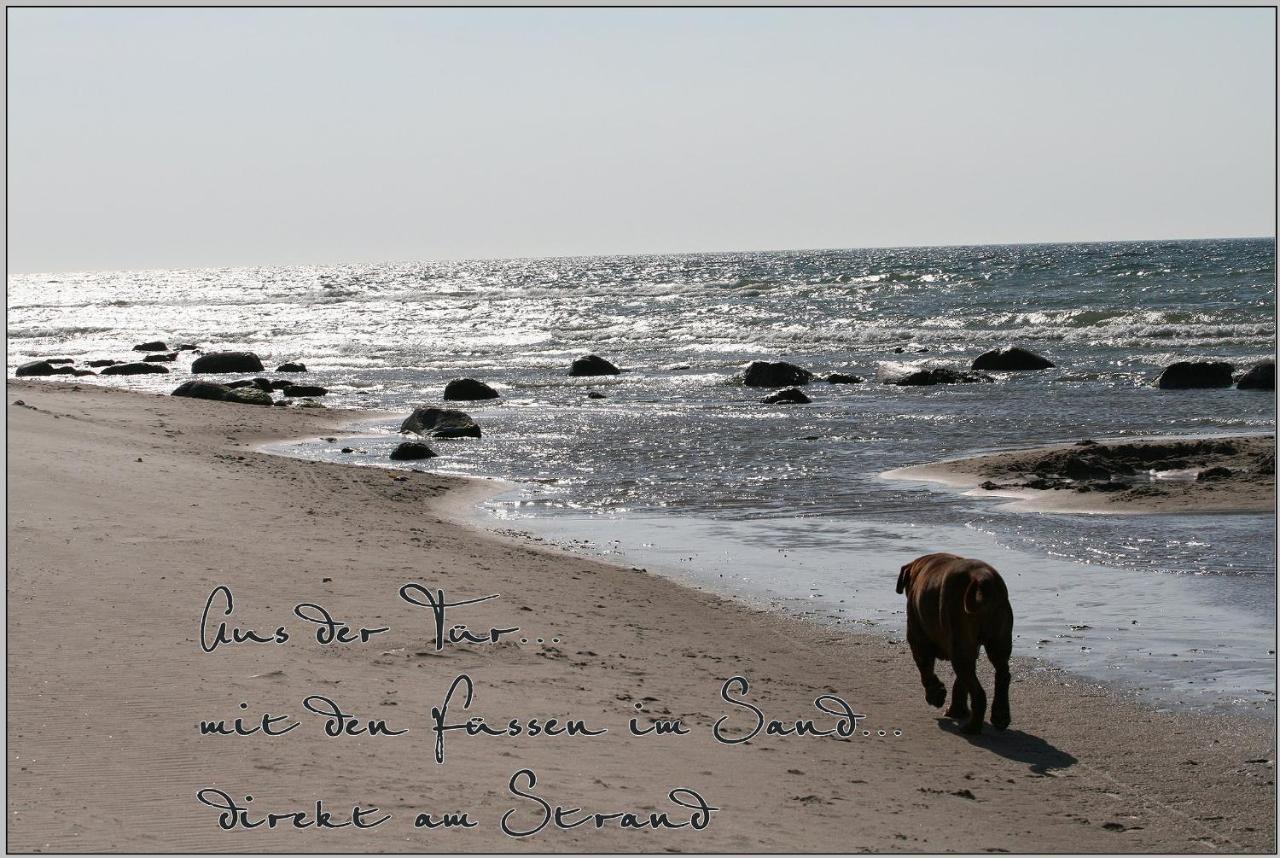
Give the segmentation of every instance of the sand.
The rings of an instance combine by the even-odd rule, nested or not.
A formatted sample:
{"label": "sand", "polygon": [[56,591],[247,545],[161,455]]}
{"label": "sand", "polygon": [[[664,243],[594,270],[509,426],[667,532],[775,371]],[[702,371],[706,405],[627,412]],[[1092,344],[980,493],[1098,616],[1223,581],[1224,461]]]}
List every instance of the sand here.
{"label": "sand", "polygon": [[942,483],[975,496],[1011,500],[1011,509],[1043,512],[1135,514],[1168,513],[1258,513],[1275,511],[1275,435],[1202,438],[1131,438],[1102,441],[1090,440],[994,453],[900,468],[882,474],[885,478]]}
{"label": "sand", "polygon": [[[1274,722],[1221,716],[1160,714],[1067,675],[1015,663],[1012,729],[969,739],[926,704],[905,643],[763,613],[644,572],[521,544],[467,525],[467,511],[488,485],[423,472],[396,482],[387,471],[273,457],[253,450],[265,440],[332,434],[353,415],[178,399],[68,383],[11,381],[8,388],[8,844],[11,851],[939,851],[1274,851]],[[536,826],[542,806],[507,791],[515,772],[528,768],[546,802],[602,812],[665,810],[683,820],[667,791],[688,787],[717,808],[704,830],[555,829],[513,839],[497,827],[507,809],[516,829]],[[716,744],[708,731],[723,714],[733,729],[749,723],[746,710],[720,700],[721,684],[735,674],[750,680],[749,699],[779,721],[818,717],[814,697],[836,694],[862,714],[871,738],[760,736],[746,744]],[[446,764],[434,763],[430,713],[463,671],[476,681],[472,714],[494,726],[513,718],[573,717],[611,732],[593,737],[446,737]],[[195,800],[202,788],[253,796],[253,813],[303,811],[322,799],[336,822],[356,804],[393,817],[373,828],[219,830],[217,811]],[[450,600],[500,593],[502,597],[448,613],[473,629],[516,626],[527,640],[434,649],[430,613],[397,597],[406,582],[444,589]],[[234,624],[264,632],[287,626],[288,642],[200,648],[200,613],[219,584],[235,592]],[[302,700],[320,694],[360,718],[381,719],[407,735],[327,737]],[[319,645],[292,607],[315,603],[354,627],[391,627],[363,643]],[[301,726],[281,736],[201,736],[199,721],[240,717],[259,724],[263,712],[291,714]],[[624,735],[638,701],[648,717],[682,718],[690,735],[641,738]],[[416,814],[467,811],[475,828],[415,829]]]}

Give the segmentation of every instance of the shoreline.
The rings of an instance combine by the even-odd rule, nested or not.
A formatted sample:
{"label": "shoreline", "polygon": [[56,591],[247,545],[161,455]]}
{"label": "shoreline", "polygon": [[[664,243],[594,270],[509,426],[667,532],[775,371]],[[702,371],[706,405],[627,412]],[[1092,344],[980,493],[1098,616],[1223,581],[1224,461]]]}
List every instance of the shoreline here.
{"label": "shoreline", "polygon": [[[303,806],[316,798],[372,802],[401,817],[443,795],[472,793],[476,814],[491,823],[513,800],[500,789],[518,765],[535,769],[557,799],[596,811],[656,805],[674,785],[698,786],[723,811],[701,832],[550,831],[527,840],[508,840],[492,826],[431,837],[399,824],[327,840],[323,848],[363,850],[786,851],[983,851],[1267,851],[1274,846],[1272,725],[1237,717],[1159,713],[1039,671],[1015,677],[1013,729],[968,740],[924,703],[906,645],[878,634],[850,632],[754,609],[656,575],[527,545],[466,524],[465,506],[494,487],[472,478],[410,473],[403,483],[386,478],[390,469],[356,468],[256,452],[251,441],[340,432],[350,415],[188,400],[66,383],[9,382],[10,425],[10,849],[306,851],[322,847],[310,832],[222,832],[191,796],[200,785],[252,782],[262,804]],[[643,770],[633,765],[640,739],[588,744],[454,744],[449,766],[432,765],[426,736],[343,744],[308,734],[297,741],[202,740],[189,725],[248,700],[253,710],[292,711],[306,693],[327,693],[362,715],[422,717],[460,669],[474,673],[483,714],[583,714],[617,725],[642,705],[703,727],[723,709],[716,692],[729,675],[745,675],[771,717],[803,717],[818,693],[838,693],[868,713],[870,725],[902,729],[905,741],[873,743],[797,740],[724,748],[703,736],[650,747]],[[308,596],[352,621],[392,627],[374,648],[331,650],[302,646],[203,654],[193,640],[201,602],[216,581],[236,589],[238,612],[263,624],[288,617],[287,605]],[[408,579],[463,595],[501,591],[501,605],[466,615],[477,626],[511,620],[563,636],[564,644],[453,651],[423,658],[418,616],[394,607],[394,589]],[[141,836],[128,827],[128,809],[144,802],[163,824]],[[88,807],[71,825],[61,804]],[[68,627],[68,615],[100,619]]]}
{"label": "shoreline", "polygon": [[[1270,635],[1233,639],[1229,649],[1203,638],[1240,620],[1212,607],[1216,600],[1179,576],[1148,577],[1122,568],[1092,567],[1089,573],[1105,575],[1111,600],[1122,605],[1156,599],[1166,606],[1160,615],[1143,619],[1141,632],[1130,633],[1130,616],[1121,609],[1103,610],[1096,605],[1096,592],[1087,587],[1062,587],[1057,583],[1080,572],[1070,561],[1056,561],[1004,546],[978,533],[935,528],[911,533],[921,545],[949,547],[964,555],[988,559],[1016,581],[1019,591],[1014,650],[1022,652],[1027,670],[1052,672],[1076,683],[1106,689],[1118,699],[1157,712],[1210,713],[1271,722],[1276,718],[1273,659],[1256,655],[1274,645]],[[894,643],[902,637],[905,619],[901,598],[865,575],[888,575],[902,559],[886,548],[868,550],[853,546],[800,560],[796,552],[788,552],[786,581],[792,596],[760,585],[776,577],[776,565],[753,562],[741,547],[715,541],[724,534],[724,521],[707,522],[680,516],[577,516],[543,515],[504,517],[485,505],[473,513],[488,531],[570,554],[629,566],[770,614],[792,618],[840,633],[872,634]],[[839,580],[810,577],[814,567],[836,569]],[[824,598],[843,582],[848,599]],[[862,525],[879,531],[893,524],[867,520]],[[848,531],[852,543],[858,543],[858,531]]]}
{"label": "shoreline", "polygon": [[1015,512],[1129,515],[1158,514],[1257,514],[1275,511],[1274,434],[1214,434],[1179,436],[1143,436],[1058,443],[995,451],[892,469],[879,474],[883,480],[938,483],[972,497],[1007,501],[1000,508]]}

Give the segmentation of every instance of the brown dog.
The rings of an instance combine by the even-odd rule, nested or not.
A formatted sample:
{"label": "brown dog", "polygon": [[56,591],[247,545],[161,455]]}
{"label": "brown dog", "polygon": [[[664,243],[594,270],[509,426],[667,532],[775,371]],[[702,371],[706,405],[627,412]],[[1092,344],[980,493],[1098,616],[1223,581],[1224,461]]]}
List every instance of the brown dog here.
{"label": "brown dog", "polygon": [[1010,678],[1009,663],[1012,646],[1013,616],[1005,584],[997,572],[984,562],[941,552],[922,556],[900,568],[896,591],[907,594],[907,639],[920,672],[928,704],[939,708],[946,701],[946,688],[934,672],[935,659],[950,660],[956,675],[948,717],[968,720],[962,729],[967,733],[981,733],[987,700],[975,671],[980,647],[985,647],[988,658],[995,669],[995,684],[990,723],[999,730],[1011,723],[1008,696]]}

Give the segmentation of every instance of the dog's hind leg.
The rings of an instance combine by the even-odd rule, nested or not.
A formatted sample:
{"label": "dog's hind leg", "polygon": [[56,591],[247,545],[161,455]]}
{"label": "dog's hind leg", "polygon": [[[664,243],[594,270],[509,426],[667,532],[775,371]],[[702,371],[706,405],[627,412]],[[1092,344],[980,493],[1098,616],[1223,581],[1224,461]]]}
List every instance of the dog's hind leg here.
{"label": "dog's hind leg", "polygon": [[968,658],[953,656],[952,663],[956,673],[958,684],[962,684],[968,691],[970,707],[968,720],[962,728],[963,733],[976,734],[981,732],[987,703],[986,695],[978,679],[976,672],[976,652],[974,658]]}
{"label": "dog's hind leg", "polygon": [[1009,661],[1011,654],[1011,646],[1002,643],[994,645],[990,644],[986,646],[987,656],[995,671],[995,677],[991,715],[991,723],[996,729],[1003,730],[1009,725],[1011,718],[1010,714],[1009,695],[1010,676]]}
{"label": "dog's hind leg", "polygon": [[936,656],[931,645],[925,642],[911,642],[912,654],[921,675],[921,680],[926,692],[926,700],[931,706],[940,707],[944,704],[946,696],[946,688],[936,674],[935,669]]}
{"label": "dog's hind leg", "polygon": [[967,686],[958,675],[952,687],[950,705],[944,714],[948,717],[959,720],[963,720],[969,717],[968,695]]}

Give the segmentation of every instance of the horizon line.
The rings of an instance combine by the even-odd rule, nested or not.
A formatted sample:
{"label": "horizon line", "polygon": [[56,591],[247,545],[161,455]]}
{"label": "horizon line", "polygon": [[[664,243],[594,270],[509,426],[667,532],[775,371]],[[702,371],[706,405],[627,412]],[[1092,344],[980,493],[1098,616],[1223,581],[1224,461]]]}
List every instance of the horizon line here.
{"label": "horizon line", "polygon": [[988,247],[1026,247],[1068,245],[1133,244],[1192,242],[1277,240],[1277,235],[1273,234],[1173,238],[1008,241],[965,243],[872,245],[841,247],[835,246],[761,249],[757,250],[697,250],[585,253],[514,256],[485,256],[385,259],[377,261],[358,261],[311,263],[280,263],[89,269],[38,270],[14,273],[6,271],[6,280],[45,275],[123,274],[169,271],[199,271],[218,270],[227,271],[278,268],[342,268],[356,266],[553,260],[628,258],[644,258],[674,256],[773,254],[975,248]]}

